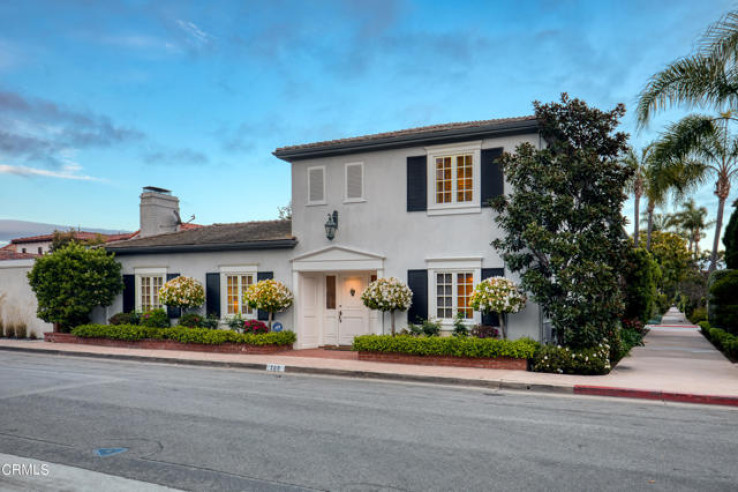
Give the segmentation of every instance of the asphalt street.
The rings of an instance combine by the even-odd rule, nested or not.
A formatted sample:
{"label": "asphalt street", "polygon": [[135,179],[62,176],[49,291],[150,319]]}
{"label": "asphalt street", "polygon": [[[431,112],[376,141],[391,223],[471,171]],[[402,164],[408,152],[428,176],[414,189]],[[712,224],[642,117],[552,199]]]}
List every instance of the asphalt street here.
{"label": "asphalt street", "polygon": [[[557,490],[738,490],[738,409],[613,399],[500,392],[477,389],[271,373],[231,369],[166,365],[0,352],[0,452],[186,490],[334,490],[338,491]],[[97,456],[100,449],[125,450],[108,456]]]}

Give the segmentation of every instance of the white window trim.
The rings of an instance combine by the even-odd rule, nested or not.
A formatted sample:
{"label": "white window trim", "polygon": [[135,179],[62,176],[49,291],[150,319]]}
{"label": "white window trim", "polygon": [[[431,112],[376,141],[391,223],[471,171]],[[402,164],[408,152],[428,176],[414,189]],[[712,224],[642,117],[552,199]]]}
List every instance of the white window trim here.
{"label": "white window trim", "polygon": [[[307,168],[307,205],[310,206],[326,205],[327,203],[326,197],[327,183],[327,177],[326,166],[312,166]],[[311,201],[310,198],[311,178],[310,180],[311,171],[317,169],[322,170],[323,176],[323,200],[319,201]]]}
{"label": "white window trim", "polygon": [[[143,308],[142,302],[142,286],[141,277],[145,276],[148,277],[152,277],[157,276],[162,277],[162,286],[166,281],[167,267],[146,267],[144,268],[134,268],[135,305],[135,311],[141,312]],[[164,303],[159,306],[164,308]]]}
{"label": "white window trim", "polygon": [[[227,280],[227,276],[253,275],[254,282],[257,282],[257,264],[245,265],[221,266],[220,269],[220,290],[221,294],[220,298],[221,306],[221,319],[225,320],[234,318],[235,315],[228,314],[228,303]],[[252,314],[241,314],[242,319],[257,319],[257,311],[254,309]]]}
{"label": "white window trim", "polygon": [[[481,213],[481,151],[482,141],[468,142],[457,145],[431,146],[424,148],[427,152],[427,215],[442,215],[476,213]],[[461,154],[472,154],[472,174],[473,180],[472,201],[459,203],[455,201],[441,204],[436,203],[436,178],[435,161],[437,157],[441,157]],[[456,184],[456,175],[452,172],[454,181]],[[452,168],[456,169],[455,161]],[[454,193],[452,198],[456,198]]]}
{"label": "white window trim", "polygon": [[[365,169],[364,162],[349,162],[344,165],[344,203],[357,203],[366,201],[365,196]],[[360,166],[361,172],[361,196],[357,198],[348,198],[348,170],[349,166],[356,166]]]}
{"label": "white window trim", "polygon": [[[439,321],[443,330],[449,330],[453,329],[453,325],[454,319],[442,319],[437,317],[437,299],[436,278],[437,274],[446,273],[456,274],[461,273],[472,272],[473,276],[473,286],[475,287],[481,280],[481,268],[467,268],[455,267],[453,268],[441,268],[429,269],[428,279],[429,305],[429,318]],[[482,320],[481,312],[473,311],[473,315],[471,319],[466,320],[465,324],[469,326],[473,324],[480,324]],[[459,306],[455,306],[458,298],[456,292],[452,292],[453,297],[454,311]]]}

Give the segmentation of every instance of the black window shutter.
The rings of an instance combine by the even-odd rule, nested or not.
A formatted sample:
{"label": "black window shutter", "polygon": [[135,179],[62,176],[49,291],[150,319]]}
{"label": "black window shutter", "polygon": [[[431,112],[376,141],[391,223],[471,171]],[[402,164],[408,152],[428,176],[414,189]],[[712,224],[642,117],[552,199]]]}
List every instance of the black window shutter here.
{"label": "black window shutter", "polygon": [[126,274],[122,276],[123,278],[123,312],[133,312],[135,309],[135,275]]}
{"label": "black window shutter", "polygon": [[497,196],[504,194],[504,179],[502,169],[498,161],[503,152],[503,148],[495,148],[491,149],[483,149],[481,152],[481,204],[484,208],[489,206],[489,200]]}
{"label": "black window shutter", "polygon": [[217,273],[206,273],[206,315],[213,315],[218,318],[221,318],[220,285],[220,274],[216,272]]}
{"label": "black window shutter", "polygon": [[[177,307],[171,307],[167,306],[167,314],[170,319],[175,318],[181,318],[181,308]],[[165,276],[167,281],[171,280],[180,276],[180,273],[169,273]]]}
{"label": "black window shutter", "polygon": [[[257,274],[257,281],[272,279],[274,278],[273,272],[265,271],[258,271]],[[261,321],[268,321],[269,317],[269,313],[265,311],[258,310],[257,315],[257,319]]]}
{"label": "black window shutter", "polygon": [[[499,326],[499,317],[497,313],[488,312],[482,314],[482,324],[489,326]],[[492,277],[504,277],[504,268],[489,268],[485,269],[482,269],[481,273],[482,277],[482,280]]]}
{"label": "black window shutter", "polygon": [[414,156],[407,158],[407,211],[423,211],[427,210],[427,156]]}
{"label": "black window shutter", "polygon": [[424,269],[422,270],[408,270],[408,286],[413,293],[412,300],[412,304],[408,312],[408,322],[412,323],[416,323],[420,320],[424,320],[428,319],[428,271]]}

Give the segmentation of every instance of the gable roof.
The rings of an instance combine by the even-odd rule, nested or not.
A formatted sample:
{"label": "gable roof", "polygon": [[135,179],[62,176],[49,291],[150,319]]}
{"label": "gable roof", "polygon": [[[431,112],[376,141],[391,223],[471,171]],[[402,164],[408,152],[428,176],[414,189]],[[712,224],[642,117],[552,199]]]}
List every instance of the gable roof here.
{"label": "gable roof", "polygon": [[236,250],[290,248],[297,244],[297,240],[292,234],[291,220],[272,220],[202,226],[175,232],[140,238],[136,238],[107,244],[104,248],[119,255],[134,254],[150,254],[180,252],[191,252]]}
{"label": "gable roof", "polygon": [[[86,231],[74,231],[74,237],[78,240],[88,240],[95,239],[100,236],[106,242],[117,241],[130,238],[137,233],[106,234]],[[10,244],[22,244],[40,242],[49,242],[53,240],[53,233],[12,239]]]}
{"label": "gable roof", "polygon": [[519,117],[441,124],[347,138],[296,145],[277,148],[272,154],[279,158],[291,162],[295,160],[317,157],[348,154],[372,150],[389,149],[420,145],[448,143],[461,141],[473,138],[480,138],[505,135],[536,133],[538,129],[538,122],[534,116]]}
{"label": "gable roof", "polygon": [[5,248],[0,248],[0,261],[8,260],[31,259],[36,258],[42,256],[34,253],[27,253],[17,252],[13,250]]}

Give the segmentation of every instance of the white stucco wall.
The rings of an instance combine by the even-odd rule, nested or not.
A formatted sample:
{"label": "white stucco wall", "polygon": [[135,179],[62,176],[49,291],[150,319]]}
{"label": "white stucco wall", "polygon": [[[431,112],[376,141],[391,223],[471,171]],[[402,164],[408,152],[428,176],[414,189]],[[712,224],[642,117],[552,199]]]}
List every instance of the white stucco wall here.
{"label": "white stucco wall", "polygon": [[34,260],[6,260],[0,262],[0,318],[4,325],[15,322],[24,322],[27,327],[27,335],[33,333],[39,338],[43,337],[44,332],[53,331],[53,325],[36,318],[37,302],[35,295],[31,289],[26,275],[32,268]]}
{"label": "white stucco wall", "polygon": [[[482,258],[482,268],[504,268],[503,260],[489,243],[501,234],[494,220],[494,212],[488,208],[482,208],[474,213],[434,216],[425,211],[407,213],[407,157],[427,154],[425,146],[400,149],[296,161],[292,165],[293,234],[300,239],[293,255],[298,256],[330,246],[337,245],[385,256],[383,276],[394,276],[407,281],[408,269],[429,269],[429,260],[468,257]],[[508,318],[510,338],[528,336],[538,340],[541,335],[540,308],[530,303],[525,310]],[[344,201],[345,163],[364,162],[364,185],[366,202],[348,203]],[[315,166],[325,166],[326,205],[308,205],[307,169]],[[523,135],[482,140],[481,149],[503,147],[505,151],[513,151],[518,144],[526,141],[540,146],[538,135]],[[324,226],[328,214],[334,210],[339,212],[339,226],[334,240],[330,241],[325,237]],[[505,193],[511,192],[510,184],[505,183]],[[402,316],[402,326],[407,322]]]}

